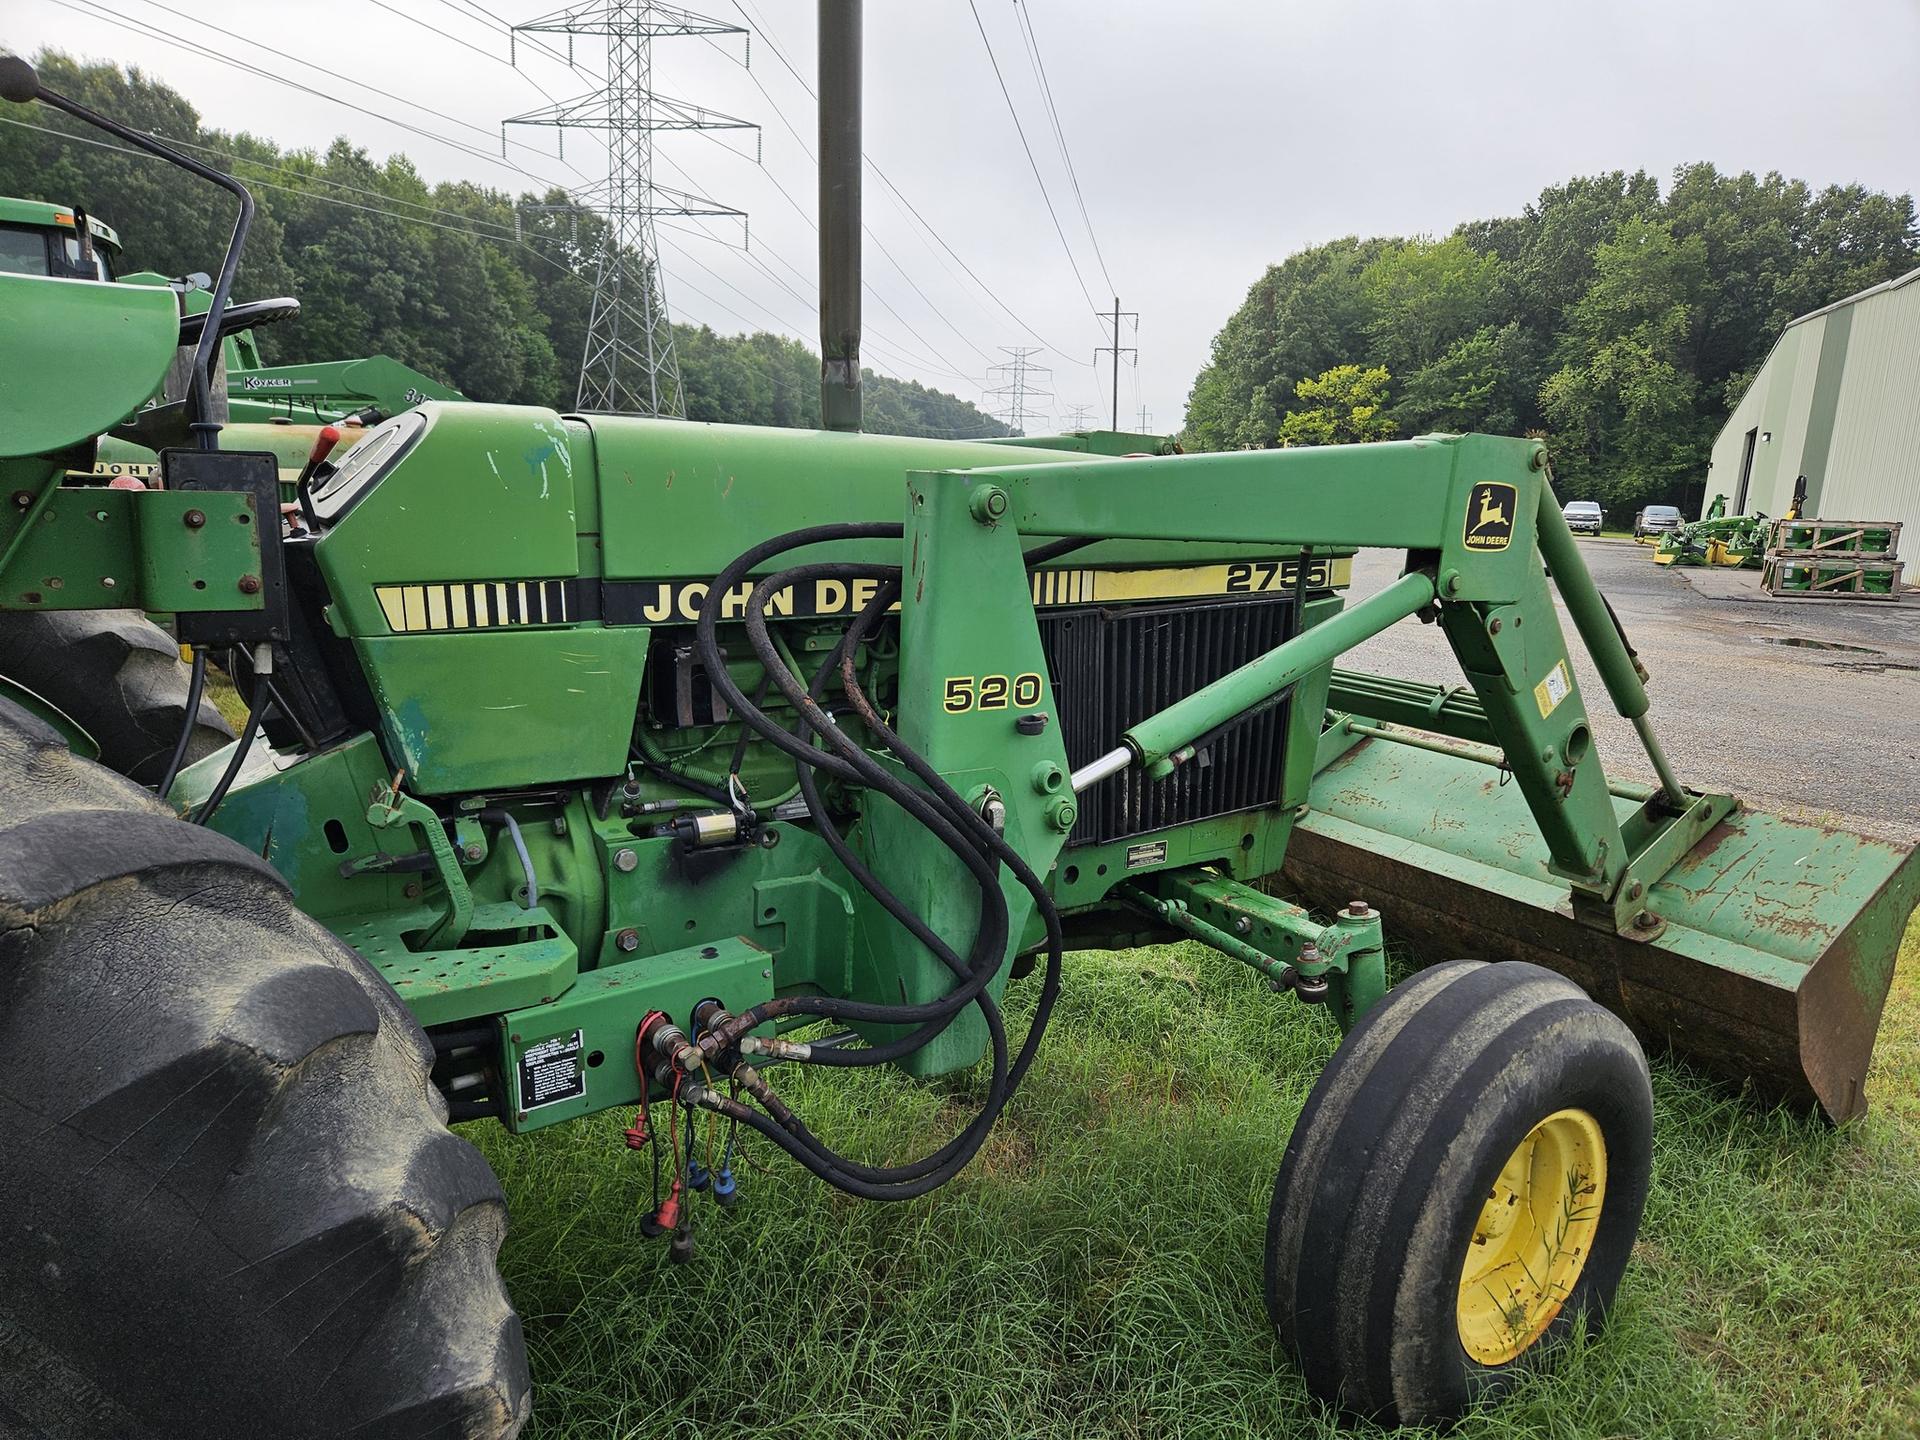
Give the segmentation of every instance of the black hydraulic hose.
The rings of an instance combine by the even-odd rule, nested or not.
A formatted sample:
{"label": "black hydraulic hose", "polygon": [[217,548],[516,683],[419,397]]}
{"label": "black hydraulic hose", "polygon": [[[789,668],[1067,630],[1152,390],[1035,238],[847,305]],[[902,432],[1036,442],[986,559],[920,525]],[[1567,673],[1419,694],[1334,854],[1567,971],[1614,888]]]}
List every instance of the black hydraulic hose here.
{"label": "black hydraulic hose", "polygon": [[192,823],[204,826],[208,823],[223,801],[239,772],[258,732],[263,718],[272,703],[262,686],[249,713],[246,722],[227,767],[201,807],[192,818]]}
{"label": "black hydraulic hose", "polygon": [[[966,967],[982,974],[982,984],[975,998],[981,1004],[994,1042],[994,1072],[987,1112],[932,1158],[909,1167],[857,1167],[887,1185],[920,1177],[926,1186],[943,1182],[975,1152],[1005,1096],[1004,1080],[1006,1072],[1004,1031],[990,996],[984,994],[984,983],[998,967],[1005,950],[1007,927],[1004,897],[999,891],[997,877],[966,844],[963,836],[942,833],[951,829],[939,815],[925,811],[917,796],[838,733],[813,696],[789,696],[812,704],[802,704],[801,729],[811,726],[831,743],[837,742],[854,751],[870,771],[874,787],[896,799],[904,798],[898,792],[906,791],[905,799],[922,812],[915,816],[974,869],[981,886],[983,901],[982,923],[977,932],[973,965]],[[952,969],[960,970],[958,959],[923,923],[872,877],[882,903],[921,937],[935,942],[930,948]],[[809,797],[809,808],[832,829],[810,771],[829,758],[810,743],[795,737],[796,746],[803,754],[800,778]],[[837,1184],[845,1173],[843,1167],[851,1164],[827,1152],[800,1126],[800,1137],[793,1142],[802,1150],[819,1150],[807,1160],[810,1169]],[[877,594],[861,621],[844,635],[837,653],[842,653],[864,633],[866,623],[873,623],[891,601],[891,594]],[[790,691],[797,690],[798,684],[769,643],[762,661],[777,681],[784,678]],[[913,1012],[905,1006],[875,1007],[874,1019],[885,1022],[898,1022],[914,1018]],[[890,1045],[837,1057],[851,1061],[857,1057],[862,1063],[875,1063],[897,1047]],[[735,703],[748,723],[756,723],[755,729],[767,724],[767,718],[757,714],[758,707]],[[724,670],[723,658],[718,655],[716,646],[711,646],[703,657],[713,674]],[[865,1010],[845,1002],[831,1002],[816,1008],[828,1013],[848,1009]],[[816,686],[823,686],[834,667],[830,664],[816,672]],[[939,1020],[940,1029],[959,1007],[951,1002],[958,998],[951,996],[939,1008],[951,1008],[948,1016]],[[752,1011],[740,1023],[749,1028],[758,1023],[759,1015]],[[917,1035],[911,1038],[916,1045],[931,1036]],[[732,702],[739,691],[729,684],[736,694],[726,697]],[[755,597],[764,602],[764,589]],[[791,544],[773,548],[776,554],[779,548],[791,548]],[[859,873],[867,876],[863,865]],[[857,1013],[850,1018],[863,1018]]]}
{"label": "black hydraulic hose", "polygon": [[[810,811],[838,856],[855,861],[851,871],[912,934],[926,944],[924,921],[904,908],[852,854],[828,817],[811,770],[833,768],[818,762],[828,758],[803,736],[808,728],[840,750],[859,778],[895,800],[897,789],[918,797],[840,732],[817,702],[836,661],[855,703],[887,744],[931,789],[938,803],[963,827],[961,837],[984,845],[1010,864],[1045,916],[1049,933],[1047,974],[1033,1022],[1012,1071],[1004,1070],[1004,1038],[997,1007],[981,986],[976,996],[995,1041],[995,1074],[988,1100],[972,1124],[932,1155],[906,1166],[872,1168],[829,1152],[785,1106],[781,1125],[727,1101],[728,1113],[770,1136],[812,1172],[846,1190],[874,1198],[905,1198],[941,1184],[970,1159],[1032,1062],[1059,992],[1063,945],[1057,914],[1043,885],[1021,858],[929,765],[886,727],[850,672],[855,643],[893,601],[888,587],[897,587],[898,567],[802,567],[772,577],[757,587],[747,606],[749,636],[766,671],[801,711],[799,735],[780,734],[801,764],[800,780]],[[817,672],[809,691],[796,694],[798,683],[775,650],[766,631],[764,604],[768,594],[806,575],[844,575],[850,569],[863,578],[882,578],[882,589],[836,649],[835,657]],[[876,527],[822,527],[769,541],[735,562],[715,585],[715,593],[728,593],[748,568],[775,553],[830,539],[867,538]],[[701,636],[703,657],[711,675],[724,672],[724,664],[714,640],[716,604],[703,608]],[[735,702],[735,709],[759,731],[768,719],[755,707]],[[847,1052],[846,1062],[879,1063],[875,1049]],[[1004,957],[1004,937],[997,947],[984,978],[990,980]],[[927,826],[954,849],[941,824]],[[974,845],[964,843],[954,851],[965,861]],[[900,1007],[887,1007],[889,1020],[901,1020]],[[943,946],[928,946],[938,955]],[[897,536],[898,527],[884,527]]]}
{"label": "black hydraulic hose", "polygon": [[[901,540],[904,526],[877,522],[847,522],[813,527],[770,538],[748,549],[730,563],[710,585],[696,628],[696,647],[713,686],[720,691],[732,709],[768,741],[803,764],[813,764],[846,781],[859,779],[851,767],[833,755],[823,754],[805,740],[786,731],[750,701],[730,677],[716,636],[722,597],[731,592],[749,572],[768,558],[806,545],[872,539]],[[817,706],[808,721],[831,724]]]}
{"label": "black hydraulic hose", "polygon": [[[973,1123],[939,1150],[911,1165],[884,1169],[859,1164],[833,1154],[808,1132],[799,1117],[788,1112],[781,1118],[790,1133],[844,1171],[864,1178],[930,1172],[958,1154],[955,1170],[976,1152],[975,1129],[983,1137],[1016,1091],[1036,1056],[1062,986],[1063,939],[1056,907],[1024,859],[954,795],[969,819],[980,824],[995,846],[1003,851],[1017,877],[1033,895],[1048,927],[1048,961],[1040,996],[1026,1036],[1004,1085],[993,1090]],[[816,678],[817,688],[838,664],[848,695],[882,739],[911,758],[909,764],[930,771],[923,758],[904,745],[882,721],[850,672],[850,648],[843,644]],[[875,623],[893,599],[885,584],[853,628],[858,633]],[[990,1029],[999,1030],[998,1005],[987,1015]],[[980,998],[984,1010],[992,998],[983,994]],[[953,794],[942,780],[938,788]]]}
{"label": "black hydraulic hose", "polygon": [[204,648],[196,645],[190,671],[188,693],[180,731],[167,766],[156,789],[156,794],[163,802],[167,799],[181,769],[193,734],[197,726],[198,716],[204,693],[207,661]]}
{"label": "black hydraulic hose", "polygon": [[[818,734],[846,760],[861,781],[896,803],[952,851],[970,870],[981,887],[985,909],[975,945],[976,961],[965,984],[937,1000],[917,1005],[881,1005],[819,997],[793,997],[766,1002],[745,1013],[738,1022],[747,1028],[789,1012],[873,1023],[913,1023],[950,1014],[968,1004],[990,982],[1001,963],[1009,929],[1007,907],[996,873],[950,812],[932,803],[930,797],[905,785],[832,722],[818,702],[781,661],[765,628],[764,598],[790,584],[821,578],[868,578],[875,567],[826,564],[795,567],[766,578],[751,593],[746,609],[749,639],[778,686]],[[989,928],[996,932],[991,953],[986,949]],[[971,816],[962,799],[958,805]]]}

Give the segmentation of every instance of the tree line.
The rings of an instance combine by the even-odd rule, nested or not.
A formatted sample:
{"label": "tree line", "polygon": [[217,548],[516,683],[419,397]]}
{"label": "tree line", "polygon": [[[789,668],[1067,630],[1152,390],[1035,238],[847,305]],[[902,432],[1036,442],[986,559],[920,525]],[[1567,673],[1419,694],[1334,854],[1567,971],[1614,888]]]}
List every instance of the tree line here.
{"label": "tree line", "polygon": [[[340,138],[322,153],[282,150],[269,140],[206,128],[185,96],[146,73],[44,52],[35,61],[45,83],[123,122],[173,142],[249,184],[259,208],[233,292],[238,300],[290,295],[302,300],[299,318],[258,332],[264,360],[272,364],[385,354],[452,385],[474,400],[572,407],[605,221],[561,190],[514,195],[468,182],[428,182],[404,153],[381,160]],[[0,194],[82,207],[117,230],[124,247],[120,267],[177,276],[216,269],[232,226],[231,206],[210,202],[208,188],[171,165],[92,143],[100,134],[44,107],[1,104],[0,141]],[[775,426],[819,425],[819,358],[806,345],[774,333],[722,335],[705,326],[674,326],[689,419]],[[951,394],[865,370],[864,428],[904,435],[987,436],[1007,434],[1006,426]]]}
{"label": "tree line", "polygon": [[1563,498],[1593,498],[1621,510],[1650,502],[1695,503],[1702,494],[1712,440],[1787,321],[1920,265],[1914,199],[1842,184],[1816,189],[1776,173],[1728,175],[1699,162],[1678,168],[1665,192],[1645,171],[1578,177],[1547,189],[1518,216],[1463,223],[1445,238],[1342,238],[1301,251],[1268,269],[1218,334],[1191,391],[1184,441],[1193,450],[1336,443],[1470,430],[1546,437]]}

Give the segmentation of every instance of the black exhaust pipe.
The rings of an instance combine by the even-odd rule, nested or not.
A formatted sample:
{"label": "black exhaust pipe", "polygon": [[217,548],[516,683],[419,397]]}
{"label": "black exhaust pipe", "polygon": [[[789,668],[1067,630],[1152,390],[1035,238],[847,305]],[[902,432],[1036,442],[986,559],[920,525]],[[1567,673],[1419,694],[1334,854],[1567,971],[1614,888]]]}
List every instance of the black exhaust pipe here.
{"label": "black exhaust pipe", "polygon": [[861,211],[862,160],[861,129],[862,0],[818,0],[819,271],[821,350],[821,410],[825,429],[857,432],[861,427],[860,355],[862,246]]}

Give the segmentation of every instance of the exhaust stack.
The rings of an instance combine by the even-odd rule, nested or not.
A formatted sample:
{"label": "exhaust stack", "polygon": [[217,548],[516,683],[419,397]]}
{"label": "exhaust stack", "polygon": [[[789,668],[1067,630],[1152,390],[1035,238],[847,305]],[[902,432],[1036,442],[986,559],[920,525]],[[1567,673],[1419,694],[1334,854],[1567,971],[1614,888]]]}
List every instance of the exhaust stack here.
{"label": "exhaust stack", "polygon": [[861,199],[862,168],[861,93],[862,0],[818,0],[818,36],[819,262],[822,420],[826,430],[857,431],[861,428],[860,358],[859,354],[862,256]]}

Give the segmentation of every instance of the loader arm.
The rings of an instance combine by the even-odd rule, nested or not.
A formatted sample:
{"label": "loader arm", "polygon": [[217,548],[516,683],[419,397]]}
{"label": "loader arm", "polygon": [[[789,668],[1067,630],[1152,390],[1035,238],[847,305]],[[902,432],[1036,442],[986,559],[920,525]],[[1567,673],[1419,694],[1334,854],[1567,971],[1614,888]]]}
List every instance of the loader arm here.
{"label": "loader arm", "polygon": [[[984,529],[1094,540],[1141,536],[1313,549],[1393,548],[1408,551],[1407,572],[1395,583],[1156,713],[1138,716],[1104,760],[1075,773],[1076,791],[1139,763],[1156,780],[1197,759],[1210,735],[1278,697],[1392,625],[1419,614],[1441,624],[1550,851],[1551,861],[1595,923],[1645,936],[1651,927],[1615,906],[1637,856],[1660,851],[1669,833],[1699,835],[1733,807],[1730,798],[1688,795],[1674,782],[1644,800],[1631,846],[1617,816],[1541,561],[1550,553],[1561,593],[1623,716],[1643,724],[1648,699],[1628,653],[1569,539],[1545,474],[1545,449],[1534,442],[1473,436],[1343,447],[916,475],[910,545],[919,607],[951,618],[952,609],[926,600],[962,592],[980,564],[954,536]],[[934,737],[945,666],[940,618],[919,625],[909,598],[905,628],[927,640],[911,661],[933,666],[903,684],[904,704],[925,710],[926,735]],[[1650,756],[1664,777],[1668,765],[1648,733]],[[1001,512],[984,528],[977,514]]]}
{"label": "loader arm", "polygon": [[[1080,795],[1137,766],[1153,782],[1205,761],[1215,740],[1312,681],[1332,685],[1310,798],[1292,813],[1283,875],[1297,896],[1341,914],[1350,895],[1379,904],[1391,932],[1424,945],[1431,960],[1461,954],[1536,961],[1573,976],[1646,1036],[1749,1080],[1765,1096],[1814,1103],[1838,1120],[1864,1109],[1864,1077],[1902,928],[1920,895],[1920,865],[1910,851],[1854,834],[1742,810],[1734,797],[1684,789],[1650,729],[1644,674],[1567,532],[1539,444],[1522,440],[1439,436],[1381,445],[974,469],[911,476],[899,727],[944,771],[978,763],[964,732],[992,717],[948,713],[942,684],[985,668],[973,615],[954,605],[1027,536],[1218,541],[1304,550],[1405,549],[1406,572],[1388,587],[1117,731],[1106,754],[1072,774]],[[1471,692],[1331,671],[1346,651],[1413,615],[1442,627]],[[1617,712],[1633,724],[1659,785],[1650,788],[1608,778],[1554,602],[1556,591]],[[1143,899],[1161,919],[1235,954],[1218,922],[1258,909],[1249,891],[1208,919],[1187,909],[1195,880],[1164,874]],[[1296,949],[1314,929],[1301,916],[1260,915]],[[1333,969],[1340,1014],[1362,1000]],[[1025,616],[1007,645],[1026,647]],[[1267,953],[1290,960],[1277,935]]]}

